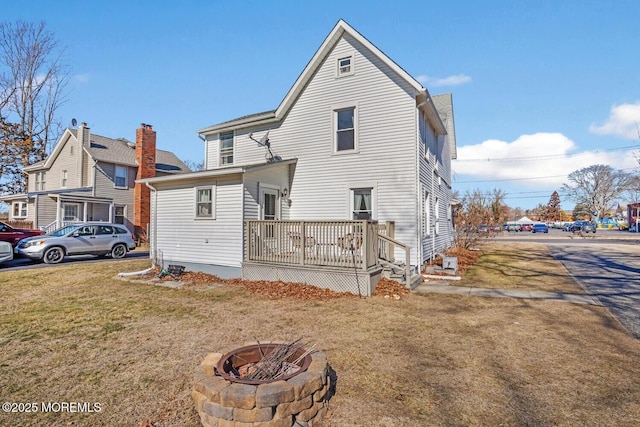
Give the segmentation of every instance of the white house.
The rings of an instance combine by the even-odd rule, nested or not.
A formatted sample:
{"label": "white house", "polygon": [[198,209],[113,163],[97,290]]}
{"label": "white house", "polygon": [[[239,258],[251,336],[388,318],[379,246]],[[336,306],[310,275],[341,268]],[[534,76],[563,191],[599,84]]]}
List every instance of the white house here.
{"label": "white house", "polygon": [[[249,230],[248,220],[285,221],[305,221],[303,228],[287,235],[294,240],[290,249],[301,251],[300,230],[304,239],[311,237],[310,245],[332,250],[345,242],[334,236],[323,239],[310,235],[307,226],[310,221],[374,220],[394,231],[390,237],[404,245],[392,251],[398,260],[408,259],[415,268],[452,245],[453,235],[451,212],[451,160],[456,154],[452,99],[450,94],[433,96],[415,79],[344,21],[339,20],[276,109],[231,120],[201,129],[198,133],[205,143],[205,170],[178,176],[157,177],[141,180],[152,189],[152,239],[151,256],[169,263],[186,265],[190,269],[213,272],[223,277],[243,275],[248,278],[247,259],[257,238],[273,237],[282,231]],[[380,264],[369,261],[362,267],[372,272]]]}

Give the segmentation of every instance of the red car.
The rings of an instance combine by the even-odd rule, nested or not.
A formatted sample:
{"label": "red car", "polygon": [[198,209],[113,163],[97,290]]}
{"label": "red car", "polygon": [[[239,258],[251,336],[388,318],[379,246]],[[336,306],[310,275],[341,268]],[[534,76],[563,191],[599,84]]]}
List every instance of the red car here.
{"label": "red car", "polygon": [[43,234],[42,230],[28,229],[17,229],[10,226],[0,221],[0,241],[5,241],[10,243],[14,246],[22,239],[28,237],[37,236]]}

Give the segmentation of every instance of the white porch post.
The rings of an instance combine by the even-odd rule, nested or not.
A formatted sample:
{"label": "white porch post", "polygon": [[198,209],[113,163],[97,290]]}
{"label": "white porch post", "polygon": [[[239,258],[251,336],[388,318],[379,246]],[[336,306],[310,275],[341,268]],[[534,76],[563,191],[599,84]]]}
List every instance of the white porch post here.
{"label": "white porch post", "polygon": [[114,223],[114,211],[115,209],[114,202],[111,202],[109,205],[109,221],[110,223]]}
{"label": "white porch post", "polygon": [[87,222],[87,216],[88,206],[88,202],[85,201],[83,204],[83,222]]}
{"label": "white porch post", "polygon": [[61,198],[59,195],[57,199],[56,210],[56,227],[54,228],[58,228],[61,224],[61,202]]}

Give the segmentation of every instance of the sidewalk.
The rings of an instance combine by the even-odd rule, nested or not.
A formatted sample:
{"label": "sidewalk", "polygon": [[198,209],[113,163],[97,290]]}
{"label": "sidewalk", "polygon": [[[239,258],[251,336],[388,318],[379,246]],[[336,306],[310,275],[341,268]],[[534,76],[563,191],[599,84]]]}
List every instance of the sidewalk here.
{"label": "sidewalk", "polygon": [[463,286],[455,286],[440,282],[424,282],[413,289],[414,292],[423,293],[434,293],[473,296],[511,298],[530,299],[534,299],[593,305],[602,305],[601,303],[586,294],[559,293],[555,292],[531,291],[527,290],[478,288]]}

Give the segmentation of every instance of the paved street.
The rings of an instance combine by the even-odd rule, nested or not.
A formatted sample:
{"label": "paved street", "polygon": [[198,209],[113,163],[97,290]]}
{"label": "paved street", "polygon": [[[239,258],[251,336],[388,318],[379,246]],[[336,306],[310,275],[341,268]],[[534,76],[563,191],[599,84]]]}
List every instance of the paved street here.
{"label": "paved street", "polygon": [[594,298],[609,309],[612,314],[617,317],[633,336],[640,339],[640,245],[626,242],[603,243],[596,245],[575,240],[570,242],[545,242],[555,258],[562,262],[580,285]]}

